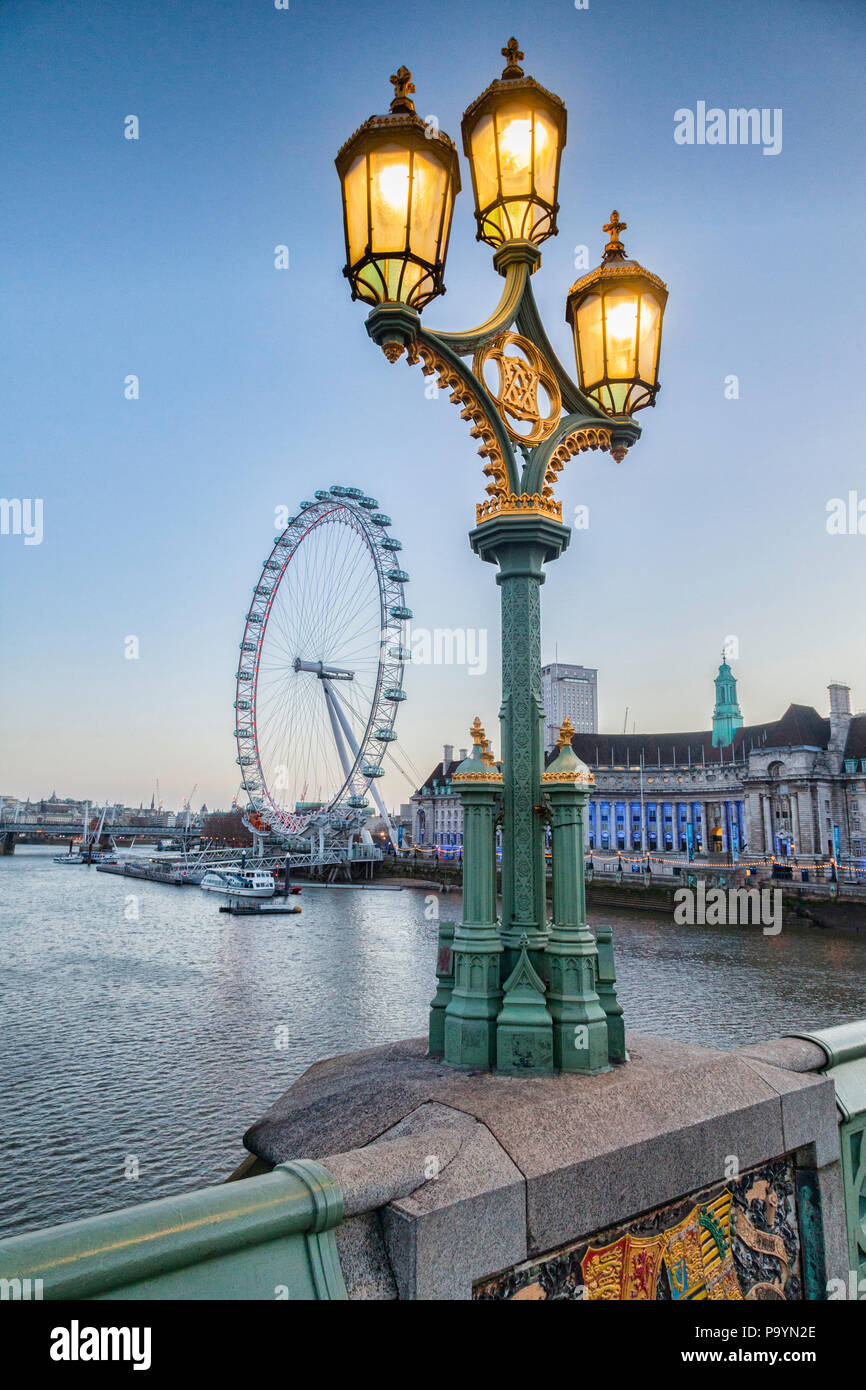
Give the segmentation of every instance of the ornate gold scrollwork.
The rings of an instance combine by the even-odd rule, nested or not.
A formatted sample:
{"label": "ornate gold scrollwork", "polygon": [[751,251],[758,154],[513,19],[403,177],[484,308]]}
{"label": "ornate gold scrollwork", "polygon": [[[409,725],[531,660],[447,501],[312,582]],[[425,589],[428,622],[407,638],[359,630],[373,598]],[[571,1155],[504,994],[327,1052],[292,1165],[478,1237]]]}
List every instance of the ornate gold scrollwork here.
{"label": "ornate gold scrollwork", "polygon": [[448,392],[452,403],[462,406],[461,418],[471,422],[470,436],[479,440],[478,453],[486,460],[483,471],[489,480],[485,490],[494,498],[509,492],[508,470],[499,442],[480,397],[434,347],[424,340],[414,340],[407,349],[407,361],[411,366],[421,360],[424,375],[438,374],[437,385]]}
{"label": "ornate gold scrollwork", "polygon": [[[482,398],[430,342],[420,338],[409,343],[406,350],[408,365],[421,364],[424,375],[436,374],[438,388],[448,391],[451,402],[461,407],[461,418],[471,423],[470,435],[479,441],[478,452],[485,460],[483,471],[489,480],[485,488],[491,499],[476,505],[476,524],[504,515],[539,514],[562,521],[562,504],[554,498],[553,485],[566,460],[583,451],[601,449],[619,461],[627,451],[612,447],[611,432],[606,426],[586,427],[571,432],[555,448],[547,465],[541,493],[519,493],[512,490],[503,449]],[[556,403],[556,419],[541,437],[546,439],[556,426],[561,412],[561,398],[553,376],[549,384],[545,376],[550,370],[541,354],[530,341],[515,334],[504,333],[476,355],[473,369],[478,376],[480,360],[493,358],[497,343],[507,346],[504,340],[517,340],[544,369],[533,388],[524,380],[513,388],[504,407],[516,416],[519,410],[528,418],[533,399],[537,403],[537,388],[540,383]],[[402,354],[402,344],[386,342],[384,350],[390,361],[396,361]],[[508,435],[525,443],[531,437],[517,435],[502,416]]]}
{"label": "ornate gold scrollwork", "polygon": [[559,443],[553,452],[547,465],[542,494],[547,500],[553,497],[553,486],[566,461],[583,451],[599,449],[610,452],[612,457],[620,463],[628,450],[620,447],[612,447],[611,430],[603,426],[582,428],[572,432]]}
{"label": "ornate gold scrollwork", "polygon": [[[526,445],[535,445],[550,437],[558,425],[562,411],[562,397],[554,372],[537,346],[529,339],[513,332],[502,332],[475,353],[472,370],[480,380],[484,381],[511,438]],[[498,391],[489,386],[484,376],[484,367],[491,362],[496,365],[499,378]],[[539,388],[548,396],[549,409],[543,416],[538,398]],[[517,421],[530,426],[528,431],[519,431],[511,422]]]}
{"label": "ornate gold scrollwork", "polygon": [[545,489],[550,495],[545,497],[538,494],[520,494],[508,492],[495,496],[489,501],[476,504],[476,524],[504,515],[523,515],[527,514],[544,515],[561,522],[562,518],[562,502],[554,500],[551,489]]}

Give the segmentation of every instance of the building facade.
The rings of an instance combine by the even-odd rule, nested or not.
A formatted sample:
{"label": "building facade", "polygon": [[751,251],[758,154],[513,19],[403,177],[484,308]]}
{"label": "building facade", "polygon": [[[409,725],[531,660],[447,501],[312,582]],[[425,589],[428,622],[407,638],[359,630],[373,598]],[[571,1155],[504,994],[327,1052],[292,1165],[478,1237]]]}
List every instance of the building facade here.
{"label": "building facade", "polygon": [[544,737],[545,749],[550,749],[556,744],[562,723],[567,716],[578,733],[595,733],[598,727],[597,700],[597,669],[572,664],[554,663],[542,667],[542,700],[544,708]]}
{"label": "building facade", "polygon": [[[603,735],[576,731],[571,746],[592,769],[596,783],[587,810],[587,844],[596,851],[632,854],[720,854],[733,858],[863,859],[866,855],[866,714],[852,714],[849,687],[836,681],[830,685],[830,712],[825,718],[810,706],[791,704],[779,720],[745,726],[738,703],[736,678],[724,660],[715,681],[715,705],[709,730],[687,733]],[[414,840],[419,847],[450,852],[462,846],[462,808],[450,776],[463,758],[446,745],[443,758],[411,800]]]}
{"label": "building facade", "polygon": [[410,800],[412,811],[412,838],[415,848],[424,851],[443,851],[453,853],[462,851],[463,835],[462,805],[458,792],[452,787],[451,776],[468,754],[468,749],[459,749],[456,759],[454,745],[444,745],[443,758],[434,768],[422,787],[417,790]]}
{"label": "building facade", "polygon": [[716,701],[711,729],[706,732],[599,736],[574,735],[574,751],[594,769],[595,787],[588,809],[588,839],[592,848],[604,851],[721,854],[737,857],[862,858],[866,853],[866,715],[851,714],[849,687],[839,683],[830,685],[830,715],[824,718],[813,707],[791,704],[778,721],[744,726],[737,701],[736,680],[724,661],[716,678]]}

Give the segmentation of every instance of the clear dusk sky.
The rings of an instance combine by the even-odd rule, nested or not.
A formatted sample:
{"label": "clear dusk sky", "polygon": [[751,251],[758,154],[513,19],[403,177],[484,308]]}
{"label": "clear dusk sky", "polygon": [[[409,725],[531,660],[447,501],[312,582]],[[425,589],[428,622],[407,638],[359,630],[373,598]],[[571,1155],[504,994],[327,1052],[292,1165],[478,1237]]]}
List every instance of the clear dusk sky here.
{"label": "clear dusk sky", "polygon": [[[248,597],[274,535],[274,511],[337,481],[360,486],[380,499],[400,537],[418,626],[488,630],[488,672],[478,676],[448,665],[410,669],[397,727],[404,750],[425,772],[479,713],[498,746],[498,587],[466,543],[485,481],[474,445],[448,398],[425,399],[425,377],[375,350],[346,288],[335,150],[368,115],[388,108],[391,74],[404,62],[415,75],[417,109],[458,139],[461,112],[501,69],[500,47],[515,33],[530,74],[565,100],[569,125],[560,186],[560,236],[546,243],[534,290],[563,361],[574,362],[563,310],[581,244],[598,263],[612,207],[627,221],[626,250],[669,284],[658,407],[640,415],[645,437],[619,467],[603,454],[582,455],[559,476],[565,518],[587,505],[590,523],[551,570],[543,592],[543,656],[598,666],[601,728],[659,730],[707,728],[719,651],[726,635],[739,638],[738,687],[746,723],[779,716],[791,700],[826,709],[828,680],[847,679],[857,708],[866,706],[863,622],[866,535],[828,535],[827,502],[866,493],[862,432],[865,6],[858,0],[593,0],[581,11],[569,0],[419,4],[249,0],[4,0],[0,7],[2,366],[0,373],[0,494],[44,500],[43,543],[0,535],[2,702],[1,794],[149,800],[157,777],[170,807],[197,785],[195,804],[227,805],[238,785],[233,729],[234,671]],[[487,316],[501,291],[487,248],[475,242],[469,170],[464,159],[446,276],[448,294],[424,311],[430,326],[466,327]],[[674,112],[706,106],[782,108],[782,149],[676,144]],[[406,799],[411,788],[393,774],[385,785],[389,802]],[[289,246],[290,269],[274,269],[275,245]],[[140,400],[124,399],[124,378],[140,377]],[[124,118],[138,116],[140,139],[124,139]],[[124,659],[126,636],[139,637],[139,660]],[[725,399],[729,375],[739,377],[739,400]]]}

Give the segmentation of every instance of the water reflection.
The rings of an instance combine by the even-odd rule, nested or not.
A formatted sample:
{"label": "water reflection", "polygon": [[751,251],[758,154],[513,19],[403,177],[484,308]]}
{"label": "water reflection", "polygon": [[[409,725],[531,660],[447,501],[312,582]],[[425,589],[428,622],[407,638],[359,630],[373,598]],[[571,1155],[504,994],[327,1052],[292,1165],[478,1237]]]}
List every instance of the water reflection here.
{"label": "water reflection", "polygon": [[[5,1057],[1,1083],[3,1140],[0,1164],[0,1230],[7,1232],[141,1201],[223,1178],[243,1156],[239,1136],[313,1060],[424,1032],[433,983],[437,923],[425,916],[425,893],[311,888],[303,893],[303,915],[261,922],[221,915],[212,895],[52,865],[50,853],[21,849],[0,862],[0,929]],[[717,1046],[730,1045],[866,1015],[866,936],[833,934],[802,928],[768,938],[756,929],[676,926],[668,917],[614,912],[593,915],[613,925],[621,994],[628,1026]],[[446,894],[437,901],[443,916],[459,917],[459,898]],[[139,1179],[124,1178],[130,1157],[138,1159]]]}

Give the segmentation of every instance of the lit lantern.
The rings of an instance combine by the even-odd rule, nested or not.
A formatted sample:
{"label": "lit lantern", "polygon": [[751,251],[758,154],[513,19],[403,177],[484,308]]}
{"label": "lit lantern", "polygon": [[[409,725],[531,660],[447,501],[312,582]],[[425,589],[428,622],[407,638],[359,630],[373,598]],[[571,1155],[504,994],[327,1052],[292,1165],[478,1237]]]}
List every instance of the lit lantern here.
{"label": "lit lantern", "polygon": [[632,415],[635,411],[654,404],[659,387],[658,370],[663,314],[669,292],[661,279],[626,257],[619,233],[627,228],[615,210],[603,230],[610,234],[601,265],[575,283],[568,295],[566,317],[573,330],[579,382],[583,391],[611,415]]}
{"label": "lit lantern", "polygon": [[410,72],[403,66],[391,79],[396,91],[388,114],[369,118],[341,149],[335,161],[342,187],[347,264],[344,271],[352,286],[352,297],[372,304],[401,303],[419,310],[435,296],[444,292],[443,275],[455,195],[461,190],[457,151],[450,137],[419,119],[409,94],[415,91]]}
{"label": "lit lantern", "polygon": [[566,110],[561,100],[524,74],[519,64],[524,56],[513,37],[502,51],[508,61],[500,79],[493,82],[464,113],[462,124],[463,144],[472,172],[478,229],[476,238],[497,246],[517,238],[538,244],[556,232],[557,193],[561,153],[566,141]]}

